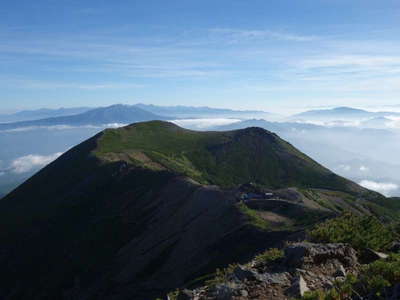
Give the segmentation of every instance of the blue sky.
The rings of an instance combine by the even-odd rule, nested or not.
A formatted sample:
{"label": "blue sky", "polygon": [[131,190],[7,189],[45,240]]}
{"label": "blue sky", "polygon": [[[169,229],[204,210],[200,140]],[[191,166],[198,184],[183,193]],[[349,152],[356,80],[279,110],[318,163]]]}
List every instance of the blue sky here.
{"label": "blue sky", "polygon": [[2,112],[43,107],[102,106],[117,103],[150,103],[164,105],[203,105],[244,109],[263,109],[269,111],[282,111],[308,107],[347,105],[362,107],[400,105],[400,1],[352,0],[217,0],[101,1],[49,0],[27,1],[3,1],[0,11],[0,108]]}

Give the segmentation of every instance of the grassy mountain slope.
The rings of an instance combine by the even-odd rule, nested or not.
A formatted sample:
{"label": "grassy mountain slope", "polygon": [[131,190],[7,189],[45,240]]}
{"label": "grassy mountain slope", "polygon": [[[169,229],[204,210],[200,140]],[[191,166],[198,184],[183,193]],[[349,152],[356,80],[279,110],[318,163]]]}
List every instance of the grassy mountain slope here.
{"label": "grassy mountain slope", "polygon": [[[379,201],[384,198],[330,172],[272,133],[256,128],[225,132],[198,132],[186,130],[167,122],[152,121],[103,132],[67,152],[0,201],[0,240],[3,246],[0,256],[0,299],[151,299],[232,262],[244,261],[265,248],[281,245],[285,240],[297,239],[305,227],[319,220],[348,208],[360,214],[372,213],[368,205],[374,206],[379,215],[387,212]],[[261,187],[274,188],[297,187],[292,190],[281,190],[276,193],[286,201],[269,202],[253,207],[238,202],[236,185],[251,181]]]}
{"label": "grassy mountain slope", "polygon": [[273,188],[292,186],[336,189],[349,191],[355,189],[361,191],[359,187],[348,181],[334,174],[317,163],[271,132],[258,128],[249,128],[242,130],[227,132],[199,132],[187,130],[170,123],[156,121],[138,124],[115,130],[111,129],[107,130],[99,140],[95,153],[99,158],[110,159],[116,155],[118,159],[124,156],[131,163],[140,165],[139,153],[145,154],[147,157],[170,170],[187,175],[203,183],[220,185],[227,187],[250,181]]}

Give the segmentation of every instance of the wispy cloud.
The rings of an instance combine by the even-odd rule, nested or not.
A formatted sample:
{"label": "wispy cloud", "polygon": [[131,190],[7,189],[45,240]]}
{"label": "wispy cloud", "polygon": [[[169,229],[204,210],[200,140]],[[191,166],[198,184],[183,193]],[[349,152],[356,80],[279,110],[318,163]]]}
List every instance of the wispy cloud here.
{"label": "wispy cloud", "polygon": [[122,89],[141,88],[146,86],[142,84],[128,83],[89,83],[87,84],[75,82],[63,82],[44,80],[15,79],[9,78],[1,81],[0,86],[12,87],[16,87],[24,89],[67,89],[90,90],[118,89]]}
{"label": "wispy cloud", "polygon": [[386,118],[390,120],[391,121],[388,121],[385,125],[389,127],[390,128],[400,129],[400,117],[396,116],[387,116]]}
{"label": "wispy cloud", "polygon": [[[280,30],[269,28],[202,28],[196,29],[178,31],[175,36],[145,36],[136,34],[132,29],[126,29],[123,35],[116,34],[112,30],[103,32],[81,32],[79,36],[65,35],[60,37],[47,35],[23,38],[9,34],[0,47],[0,61],[18,58],[35,66],[35,74],[45,74],[44,79],[23,78],[19,80],[2,80],[0,85],[14,88],[37,89],[66,89],[88,91],[137,88],[150,86],[153,82],[159,86],[160,79],[171,80],[183,80],[176,83],[177,88],[185,89],[190,80],[200,80],[203,84],[196,86],[198,90],[214,88],[226,97],[238,95],[260,99],[271,96],[267,99],[282,98],[288,102],[295,102],[300,95],[308,95],[316,101],[321,101],[321,95],[334,101],[345,101],[358,98],[364,100],[388,99],[391,103],[400,89],[400,43],[381,40],[363,40],[347,39],[343,36],[325,36],[293,30]],[[81,76],[86,72],[84,80],[75,81],[75,75]],[[54,81],[48,80],[49,73],[54,75]],[[161,87],[158,92],[151,90],[149,94],[163,92]],[[149,90],[142,90],[145,95]]]}
{"label": "wispy cloud", "polygon": [[230,28],[217,28],[210,30],[213,33],[224,35],[229,37],[235,41],[247,40],[262,39],[274,39],[279,40],[299,42],[303,42],[312,41],[319,38],[316,36],[310,36],[285,32],[269,30],[250,30]]}
{"label": "wispy cloud", "polygon": [[400,56],[386,56],[364,55],[343,55],[339,56],[335,56],[322,58],[308,58],[303,60],[298,63],[298,66],[305,68],[323,68],[346,67],[362,67],[371,68],[392,67],[395,65],[400,66]]}
{"label": "wispy cloud", "polygon": [[347,172],[351,170],[351,166],[349,165],[345,165],[341,164],[343,165],[339,165],[337,169],[340,171],[344,171]]}
{"label": "wispy cloud", "polygon": [[40,168],[48,164],[56,159],[63,154],[59,152],[49,155],[45,156],[41,155],[34,155],[32,154],[25,156],[20,157],[12,161],[8,170],[10,172],[17,174],[26,173]]}
{"label": "wispy cloud", "polygon": [[397,184],[388,182],[379,182],[368,180],[363,180],[359,182],[360,185],[368,189],[376,191],[381,193],[387,196],[389,196],[400,187]]}

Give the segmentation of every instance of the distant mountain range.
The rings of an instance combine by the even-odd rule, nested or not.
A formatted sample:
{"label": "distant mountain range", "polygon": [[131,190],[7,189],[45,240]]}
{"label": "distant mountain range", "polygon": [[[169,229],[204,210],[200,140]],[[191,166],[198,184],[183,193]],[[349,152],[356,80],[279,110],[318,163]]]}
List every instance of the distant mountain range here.
{"label": "distant mountain range", "polygon": [[135,105],[135,106],[147,111],[157,114],[170,117],[179,118],[213,118],[217,117],[224,118],[254,118],[271,117],[275,115],[268,112],[257,110],[236,110],[216,108],[204,107],[180,106],[162,106],[143,104],[140,103]]}
{"label": "distant mountain range", "polygon": [[[154,120],[225,118],[232,118],[244,120],[255,119],[266,119],[270,121],[282,121],[282,117],[268,112],[257,110],[236,110],[205,107],[177,106],[160,106],[140,103],[135,105],[126,105],[118,104],[107,107],[95,108],[89,108],[85,107],[77,108],[63,108],[55,110],[47,109],[42,109],[34,111],[22,111],[12,115],[0,115],[0,130],[7,130],[25,127],[43,126],[66,125],[72,126],[93,125],[101,125],[113,123],[124,124],[129,124],[135,122]],[[357,121],[359,126],[377,128],[385,128],[390,122],[389,116],[399,117],[400,113],[394,112],[374,112],[348,107],[338,107],[332,109],[312,110],[297,114],[285,119],[290,121],[305,122],[309,121],[336,122],[328,124],[332,126],[348,126],[345,121]]]}
{"label": "distant mountain range", "polygon": [[388,128],[393,122],[393,120],[383,116],[379,116],[361,122],[360,125],[361,127],[372,128]]}
{"label": "distant mountain range", "polygon": [[[1,243],[0,276],[2,298],[39,300],[44,299],[132,299],[143,300],[154,299],[178,288],[209,279],[205,275],[213,273],[216,269],[232,263],[244,263],[260,251],[282,245],[287,241],[300,239],[310,226],[348,210],[358,215],[374,214],[384,218],[396,217],[396,211],[388,208],[392,201],[331,172],[298,150],[275,134],[260,128],[253,127],[241,130],[218,132],[199,132],[181,128],[169,122],[153,121],[137,123],[118,129],[107,129],[68,151],[0,201],[0,239]],[[258,200],[268,192],[274,199],[243,201],[243,196],[258,195]]]}
{"label": "distant mountain range", "polygon": [[[90,125],[102,125],[115,123],[122,124],[128,124],[136,122],[155,120],[166,120],[188,118],[246,118],[258,116],[261,117],[272,116],[274,115],[261,111],[240,111],[225,109],[202,107],[172,106],[160,106],[140,104],[134,105],[127,105],[117,104],[111,106],[92,109],[83,108],[52,110],[24,111],[17,114],[20,116],[37,118],[41,115],[45,114],[54,116],[47,118],[27,120],[15,122],[9,122],[0,124],[0,130],[10,130],[25,127],[54,126],[59,125],[77,126]],[[70,115],[55,116],[57,115],[69,113],[70,111]]]}
{"label": "distant mountain range", "polygon": [[272,122],[262,119],[250,119],[226,125],[218,126],[213,127],[212,129],[220,131],[241,129],[249,127],[260,127],[273,132],[281,132],[291,130],[316,130],[325,128],[322,126],[312,124],[293,122]]}
{"label": "distant mountain range", "polygon": [[85,112],[94,108],[84,107],[77,107],[75,108],[69,108],[49,109],[45,108],[36,110],[26,110],[18,112],[11,114],[0,114],[0,123],[11,122],[15,122],[33,120],[56,117],[78,114]]}
{"label": "distant mountain range", "polygon": [[293,119],[314,120],[328,121],[331,120],[357,120],[390,116],[400,116],[400,113],[394,112],[372,112],[360,109],[357,109],[349,107],[337,107],[337,108],[317,110],[312,110],[297,114],[292,116]]}
{"label": "distant mountain range", "polygon": [[26,127],[54,126],[61,125],[73,126],[96,125],[101,125],[117,123],[120,124],[128,124],[136,122],[155,120],[167,120],[168,118],[144,110],[138,107],[118,104],[107,107],[93,109],[79,114],[35,120],[0,124],[0,130],[9,130]]}

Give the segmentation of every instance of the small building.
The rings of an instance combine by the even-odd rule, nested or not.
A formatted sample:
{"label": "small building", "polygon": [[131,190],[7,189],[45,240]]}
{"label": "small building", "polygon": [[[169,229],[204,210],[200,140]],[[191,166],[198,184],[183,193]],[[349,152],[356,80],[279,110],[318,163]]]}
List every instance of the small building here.
{"label": "small building", "polygon": [[264,193],[265,200],[266,199],[270,199],[274,197],[274,194],[269,192],[268,193]]}

